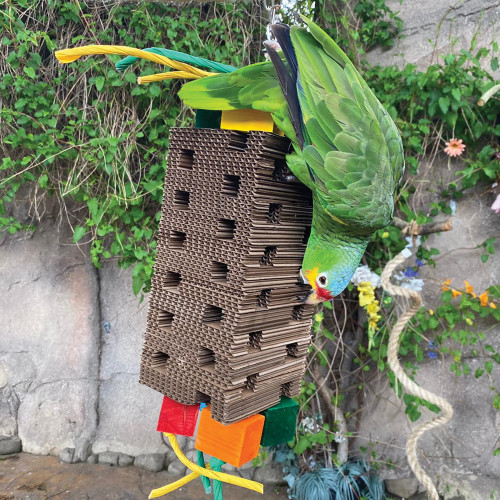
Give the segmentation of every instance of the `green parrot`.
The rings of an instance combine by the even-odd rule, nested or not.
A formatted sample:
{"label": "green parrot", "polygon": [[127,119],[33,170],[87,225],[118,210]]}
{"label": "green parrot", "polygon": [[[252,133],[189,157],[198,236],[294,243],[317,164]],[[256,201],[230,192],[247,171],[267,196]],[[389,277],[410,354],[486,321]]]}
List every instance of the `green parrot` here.
{"label": "green parrot", "polygon": [[[182,86],[178,96],[193,109],[218,110],[253,109],[271,113],[276,124],[293,143],[294,153],[287,155],[287,164],[295,176],[313,192],[313,224],[302,264],[301,277],[313,287],[306,303],[331,300],[345,289],[355,271],[374,232],[390,223],[393,216],[396,191],[404,172],[404,159],[401,139],[394,122],[345,54],[330,37],[311,20],[302,16],[307,28],[274,23],[271,28],[277,42],[265,41],[270,60],[238,69],[172,50],[153,48],[142,50],[118,46],[96,45],[58,51],[56,55],[61,62],[68,63],[88,54],[123,54],[129,56],[117,63],[117,70],[122,71],[140,57],[172,67],[175,71],[139,78],[139,83],[175,78],[194,79]],[[210,73],[189,65],[193,64],[215,71]]]}
{"label": "green parrot", "polygon": [[294,175],[313,192],[313,224],[302,264],[301,277],[313,287],[306,303],[330,300],[344,290],[353,275],[374,232],[390,223],[393,216],[396,191],[404,172],[404,158],[401,138],[394,122],[345,54],[329,36],[313,22],[303,17],[308,28],[278,24],[272,25],[272,30],[282,50],[280,55],[271,44],[265,44],[271,60],[247,66],[232,72],[211,76],[185,83],[178,94],[184,103],[196,109],[229,110],[250,108],[271,113],[276,124],[293,143],[294,153],[287,156],[287,164]]}

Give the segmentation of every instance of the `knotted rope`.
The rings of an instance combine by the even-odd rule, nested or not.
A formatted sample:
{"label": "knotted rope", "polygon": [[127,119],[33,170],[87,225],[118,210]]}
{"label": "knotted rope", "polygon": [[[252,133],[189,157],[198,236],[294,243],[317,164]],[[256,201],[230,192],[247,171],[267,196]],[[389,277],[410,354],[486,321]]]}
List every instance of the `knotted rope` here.
{"label": "knotted rope", "polygon": [[438,427],[450,421],[453,415],[453,408],[446,400],[420,387],[406,375],[398,359],[398,350],[400,337],[407,323],[421,307],[422,301],[420,292],[394,285],[390,281],[391,276],[395,269],[407,259],[411,254],[408,250],[404,250],[389,262],[385,267],[381,277],[382,286],[390,295],[403,297],[410,302],[410,307],[400,316],[390,332],[388,351],[388,362],[392,371],[407,393],[426,400],[440,407],[441,415],[422,424],[412,431],[406,445],[406,453],[409,464],[418,480],[426,489],[431,500],[439,500],[438,492],[433,482],[420,465],[417,453],[417,441],[427,431]]}

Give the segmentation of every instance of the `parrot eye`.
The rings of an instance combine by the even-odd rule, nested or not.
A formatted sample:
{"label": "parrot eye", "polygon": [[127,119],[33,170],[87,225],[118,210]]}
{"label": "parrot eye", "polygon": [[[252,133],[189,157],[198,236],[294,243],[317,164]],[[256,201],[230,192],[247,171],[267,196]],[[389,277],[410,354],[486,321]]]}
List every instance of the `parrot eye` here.
{"label": "parrot eye", "polygon": [[327,278],[325,274],[321,274],[318,278],[318,282],[322,287],[326,286],[327,282]]}

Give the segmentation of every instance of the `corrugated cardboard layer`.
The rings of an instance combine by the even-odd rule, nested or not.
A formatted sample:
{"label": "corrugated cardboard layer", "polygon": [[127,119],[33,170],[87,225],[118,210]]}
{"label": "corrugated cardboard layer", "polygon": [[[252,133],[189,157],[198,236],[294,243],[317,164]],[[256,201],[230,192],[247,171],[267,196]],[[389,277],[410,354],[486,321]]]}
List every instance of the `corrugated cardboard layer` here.
{"label": "corrugated cardboard layer", "polygon": [[224,423],[234,422],[277,404],[281,395],[291,396],[298,393],[305,366],[305,358],[309,344],[312,308],[301,301],[309,289],[297,280],[311,223],[312,212],[310,192],[298,182],[283,182],[291,174],[286,167],[285,156],[290,150],[290,141],[270,133],[199,129],[172,129],[156,262],[141,367],[141,382],[185,405],[211,401],[213,417]]}

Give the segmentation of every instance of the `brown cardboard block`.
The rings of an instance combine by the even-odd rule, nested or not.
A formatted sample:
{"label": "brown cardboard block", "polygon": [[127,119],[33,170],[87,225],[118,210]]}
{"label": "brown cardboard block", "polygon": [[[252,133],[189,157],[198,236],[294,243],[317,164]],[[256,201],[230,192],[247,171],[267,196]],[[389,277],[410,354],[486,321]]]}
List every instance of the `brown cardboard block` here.
{"label": "brown cardboard block", "polygon": [[311,196],[308,190],[300,184],[280,182],[287,172],[285,156],[290,150],[290,141],[270,133],[205,129],[172,129],[158,242],[158,253],[152,285],[148,323],[141,362],[140,381],[180,403],[189,404],[210,401],[214,418],[223,423],[235,422],[277,404],[282,395],[289,397],[299,392],[310,336],[312,307],[304,305],[301,300],[308,288],[297,281],[312,216]]}

